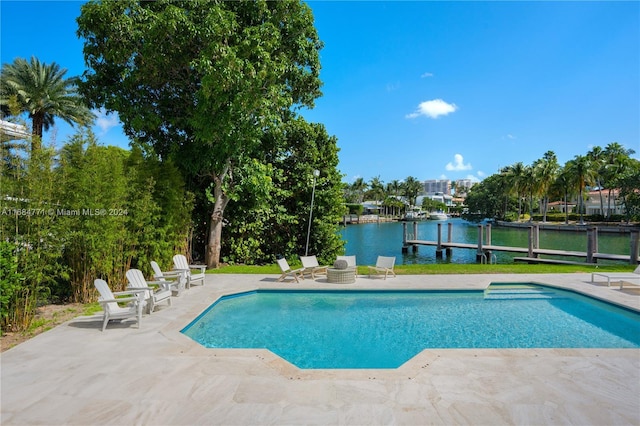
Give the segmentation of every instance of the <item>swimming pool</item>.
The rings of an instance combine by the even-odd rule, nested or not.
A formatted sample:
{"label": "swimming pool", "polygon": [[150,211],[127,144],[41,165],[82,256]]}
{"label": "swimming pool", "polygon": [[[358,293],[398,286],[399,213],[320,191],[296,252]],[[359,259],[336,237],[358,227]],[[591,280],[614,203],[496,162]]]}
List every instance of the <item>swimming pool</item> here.
{"label": "swimming pool", "polygon": [[221,298],[181,331],[204,346],[211,348],[266,348],[300,368],[396,368],[426,348],[640,348],[640,314],[569,291],[531,284],[493,285],[484,291],[440,291],[418,290],[413,291],[357,290],[259,290]]}

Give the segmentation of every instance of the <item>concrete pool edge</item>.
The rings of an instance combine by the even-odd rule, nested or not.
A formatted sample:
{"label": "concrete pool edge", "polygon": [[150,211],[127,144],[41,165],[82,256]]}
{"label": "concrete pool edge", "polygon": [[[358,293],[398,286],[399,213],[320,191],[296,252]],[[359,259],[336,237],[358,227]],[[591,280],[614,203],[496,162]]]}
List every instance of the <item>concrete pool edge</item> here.
{"label": "concrete pool edge", "polygon": [[[129,324],[115,324],[100,332],[100,318],[78,318],[2,353],[2,424],[192,424],[196,423],[255,424],[348,424],[377,423],[414,424],[545,424],[640,424],[640,349],[544,350],[425,350],[397,370],[298,370],[265,350],[246,350],[254,353],[212,353],[178,332],[223,293],[265,287],[322,287],[328,284],[319,282],[275,284],[275,276],[208,275],[205,287],[194,287],[166,308],[144,318],[140,330]],[[493,281],[537,281],[545,285],[560,283],[570,288],[581,287],[640,311],[640,294],[589,283],[590,274],[506,275],[468,276],[401,276],[384,280],[361,279],[353,287],[483,288]]]}
{"label": "concrete pool edge", "polygon": [[[318,369],[308,368],[301,368],[266,348],[257,349],[253,348],[206,348],[186,335],[184,331],[222,299],[228,297],[232,297],[264,291],[333,291],[338,292],[361,291],[461,291],[484,291],[492,285],[528,285],[541,286],[558,289],[581,295],[625,309],[640,313],[640,303],[634,304],[635,299],[621,300],[612,300],[608,297],[612,294],[609,290],[614,290],[615,295],[616,288],[609,287],[606,294],[595,295],[586,287],[578,287],[561,282],[553,284],[542,280],[518,280],[519,275],[511,275],[509,280],[495,280],[493,275],[462,275],[478,279],[472,284],[467,282],[454,289],[449,285],[431,286],[427,289],[421,282],[416,286],[415,280],[433,275],[425,276],[398,276],[413,279],[411,285],[398,286],[392,279],[382,281],[384,285],[382,289],[377,278],[372,280],[378,285],[373,286],[365,281],[360,281],[358,285],[331,284],[322,278],[314,280],[306,280],[300,283],[277,283],[277,285],[259,285],[234,291],[223,292],[196,316],[186,323],[179,331],[182,336],[187,338],[189,344],[204,350],[217,357],[231,356],[235,357],[240,356],[259,359],[284,376],[293,376],[313,379],[331,372],[337,375],[347,371],[362,377],[376,376],[385,376],[397,374],[405,375],[423,368],[434,355],[440,357],[442,353],[446,354],[454,351],[465,356],[498,356],[506,354],[513,356],[550,356],[559,355],[568,357],[581,356],[595,356],[612,351],[638,351],[638,348],[460,348],[453,349],[441,348],[426,348],[396,368],[322,368]],[[588,283],[598,288],[598,283]]]}

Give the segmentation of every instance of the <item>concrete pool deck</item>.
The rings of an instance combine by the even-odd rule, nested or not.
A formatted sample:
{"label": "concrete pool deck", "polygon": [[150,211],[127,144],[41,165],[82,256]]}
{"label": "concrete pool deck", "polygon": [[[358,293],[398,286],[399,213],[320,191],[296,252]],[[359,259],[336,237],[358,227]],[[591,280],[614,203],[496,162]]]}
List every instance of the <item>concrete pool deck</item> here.
{"label": "concrete pool deck", "polygon": [[173,300],[173,305],[144,316],[139,330],[132,321],[110,323],[101,333],[101,315],[78,317],[0,354],[1,411],[0,425],[198,425],[363,425],[367,424],[434,425],[566,424],[583,425],[640,424],[640,349],[427,349],[396,370],[301,370],[266,350],[205,349],[179,332],[222,294],[264,288],[483,289],[493,282],[536,282],[575,290],[640,311],[640,288],[620,290],[618,285],[607,287],[605,282],[591,283],[589,273],[568,274],[493,275],[403,275],[385,280],[359,277],[354,284],[328,284],[324,278],[277,284],[275,275],[206,275],[206,285],[192,288]]}

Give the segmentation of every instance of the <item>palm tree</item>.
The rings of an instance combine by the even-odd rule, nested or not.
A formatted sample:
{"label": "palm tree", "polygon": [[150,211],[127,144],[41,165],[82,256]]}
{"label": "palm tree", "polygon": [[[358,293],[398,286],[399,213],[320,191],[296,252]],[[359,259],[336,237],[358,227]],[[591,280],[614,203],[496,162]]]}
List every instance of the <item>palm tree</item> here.
{"label": "palm tree", "polygon": [[563,195],[565,216],[565,224],[568,224],[568,198],[572,188],[571,177],[567,166],[565,164],[565,167],[560,169],[555,180],[552,185],[550,190]]}
{"label": "palm tree", "polygon": [[586,187],[595,181],[595,173],[591,165],[590,159],[586,156],[576,155],[574,159],[567,162],[566,166],[574,188],[578,189],[579,195],[580,224],[584,224],[584,203],[583,192]]}
{"label": "palm tree", "polygon": [[518,162],[511,166],[509,166],[503,169],[503,172],[506,176],[510,186],[510,192],[515,194],[518,199],[518,205],[517,220],[520,221],[522,199],[522,195],[524,187],[526,182],[525,177],[526,173],[526,168],[522,162]]}
{"label": "palm tree", "polygon": [[543,197],[542,201],[543,217],[543,222],[546,222],[546,218],[549,199],[549,189],[556,179],[558,173],[559,167],[555,153],[552,151],[547,151],[542,158],[534,163],[534,175],[537,182],[540,193]]}
{"label": "palm tree", "polygon": [[358,202],[362,203],[363,201],[364,194],[367,189],[368,185],[367,184],[362,177],[359,177],[352,183],[350,187],[351,191],[355,194],[358,200]]}
{"label": "palm tree", "polygon": [[87,107],[77,90],[78,78],[65,78],[66,69],[62,69],[54,62],[48,65],[42,63],[33,56],[29,62],[22,58],[16,58],[12,64],[4,64],[0,77],[0,103],[3,113],[10,113],[9,106],[12,102],[17,103],[21,113],[26,112],[32,121],[32,150],[40,149],[43,132],[49,129],[54,123],[54,117],[59,117],[70,124],[86,125],[92,122],[94,115]]}
{"label": "palm tree", "polygon": [[369,183],[369,190],[368,194],[372,197],[375,202],[377,203],[381,197],[384,197],[384,185],[379,176],[376,176],[371,179]]}
{"label": "palm tree", "polygon": [[402,188],[403,195],[406,197],[410,205],[411,206],[415,206],[416,200],[418,195],[423,189],[423,184],[419,181],[415,177],[409,176],[404,181]]}
{"label": "palm tree", "polygon": [[604,205],[602,191],[602,176],[606,164],[606,160],[605,153],[601,147],[595,145],[587,154],[589,159],[595,175],[595,182],[598,188],[600,203],[600,213],[604,216]]}
{"label": "palm tree", "polygon": [[391,213],[394,217],[398,214],[396,210],[401,208],[404,204],[398,199],[398,195],[400,194],[401,184],[398,180],[394,180],[385,185],[385,199],[384,203],[386,207],[391,207],[392,211]]}
{"label": "palm tree", "polygon": [[632,149],[625,149],[623,146],[616,142],[612,142],[607,145],[604,150],[605,163],[604,172],[604,179],[605,185],[608,189],[607,219],[610,218],[612,191],[618,176],[624,170],[628,159],[636,152]]}

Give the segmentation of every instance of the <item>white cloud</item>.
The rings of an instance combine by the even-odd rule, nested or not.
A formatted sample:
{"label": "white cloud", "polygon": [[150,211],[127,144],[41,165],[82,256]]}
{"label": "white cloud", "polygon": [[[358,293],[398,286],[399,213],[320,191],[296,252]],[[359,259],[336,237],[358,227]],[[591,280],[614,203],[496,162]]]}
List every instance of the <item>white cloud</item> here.
{"label": "white cloud", "polygon": [[450,104],[441,99],[435,99],[420,103],[417,110],[413,113],[406,115],[406,118],[412,119],[418,117],[422,115],[435,119],[440,116],[444,116],[456,111],[459,108],[454,104]]}
{"label": "white cloud", "polygon": [[441,174],[439,178],[439,179],[444,180],[448,179],[446,175],[445,174]]}
{"label": "white cloud", "polygon": [[483,178],[486,177],[486,173],[485,173],[482,171],[477,171],[477,173],[476,173],[479,178]]}
{"label": "white cloud", "polygon": [[460,154],[455,154],[454,157],[454,161],[453,163],[449,162],[446,166],[445,169],[448,171],[458,171],[471,170],[472,168],[471,164],[464,164],[464,160],[462,155]]}
{"label": "white cloud", "polygon": [[477,176],[471,174],[466,176],[466,179],[468,179],[472,181],[473,182],[480,182],[481,179],[479,177],[481,172],[477,174],[479,175]]}
{"label": "white cloud", "polygon": [[101,109],[94,111],[96,118],[95,124],[101,129],[103,134],[108,132],[110,129],[119,125],[119,119],[117,114],[113,113],[107,114],[105,110],[102,107]]}
{"label": "white cloud", "polygon": [[421,78],[426,78],[435,76],[433,75],[435,74],[428,72],[426,72],[421,75]]}

